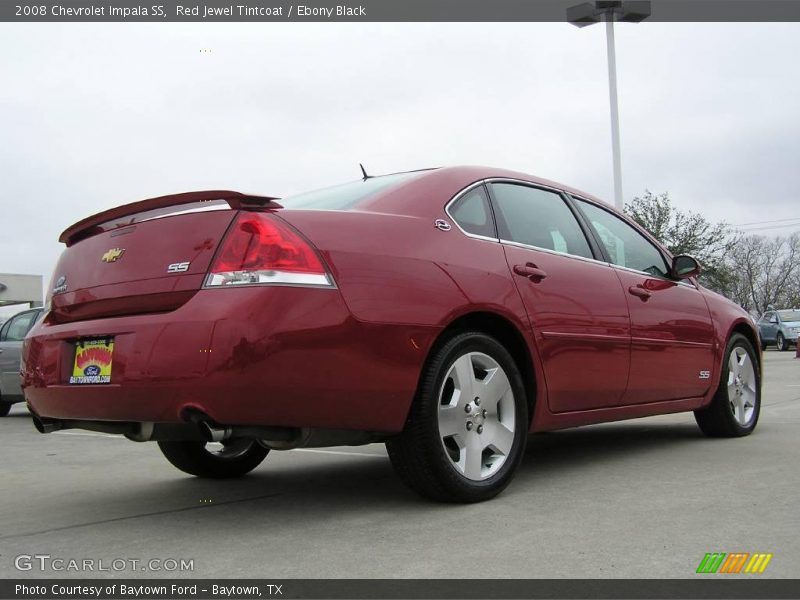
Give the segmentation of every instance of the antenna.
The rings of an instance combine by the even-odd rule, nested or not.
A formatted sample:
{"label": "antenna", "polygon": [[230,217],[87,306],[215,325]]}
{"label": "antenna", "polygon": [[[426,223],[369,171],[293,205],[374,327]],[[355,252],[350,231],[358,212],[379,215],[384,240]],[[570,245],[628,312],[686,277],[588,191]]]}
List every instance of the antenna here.
{"label": "antenna", "polygon": [[367,174],[367,173],[363,165],[364,164],[359,163],[363,176],[363,180],[365,181],[371,177]]}

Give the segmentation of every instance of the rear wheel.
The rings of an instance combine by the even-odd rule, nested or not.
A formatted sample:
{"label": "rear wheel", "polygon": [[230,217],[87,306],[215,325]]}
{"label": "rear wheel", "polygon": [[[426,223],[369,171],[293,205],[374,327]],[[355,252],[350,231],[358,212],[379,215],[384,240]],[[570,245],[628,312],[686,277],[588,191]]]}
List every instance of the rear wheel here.
{"label": "rear wheel", "polygon": [[170,463],[182,471],[202,478],[233,478],[242,476],[248,473],[258,466],[268,454],[269,450],[253,440],[243,438],[223,441],[219,444],[215,444],[198,441],[164,441],[158,442],[159,448]]}
{"label": "rear wheel", "polygon": [[778,350],[780,351],[784,351],[788,349],[788,345],[782,333],[778,333],[777,335],[776,344]]}
{"label": "rear wheel", "polygon": [[760,412],[761,384],[759,365],[754,348],[748,339],[740,334],[733,334],[726,349],[726,357],[717,391],[710,405],[702,410],[695,411],[695,418],[700,428],[706,435],[714,437],[738,437],[750,434],[755,429]]}
{"label": "rear wheel", "polygon": [[437,350],[423,371],[420,387],[404,431],[386,443],[390,459],[401,479],[416,492],[431,499],[450,502],[478,502],[494,497],[509,484],[523,456],[528,426],[526,395],[521,375],[512,357],[500,343],[483,333],[468,332],[456,335]]}
{"label": "rear wheel", "polygon": [[0,417],[4,417],[8,415],[10,411],[12,404],[12,403],[5,402],[1,400],[0,401]]}

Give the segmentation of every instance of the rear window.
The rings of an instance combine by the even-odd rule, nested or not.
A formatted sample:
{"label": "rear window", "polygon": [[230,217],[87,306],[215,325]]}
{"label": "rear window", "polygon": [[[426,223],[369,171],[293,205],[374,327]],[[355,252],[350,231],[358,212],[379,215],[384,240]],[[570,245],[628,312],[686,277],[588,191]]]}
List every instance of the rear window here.
{"label": "rear window", "polygon": [[411,180],[420,176],[422,172],[399,173],[395,174],[369,178],[330,187],[280,199],[276,201],[287,209],[339,210],[346,210],[350,209],[378,192]]}

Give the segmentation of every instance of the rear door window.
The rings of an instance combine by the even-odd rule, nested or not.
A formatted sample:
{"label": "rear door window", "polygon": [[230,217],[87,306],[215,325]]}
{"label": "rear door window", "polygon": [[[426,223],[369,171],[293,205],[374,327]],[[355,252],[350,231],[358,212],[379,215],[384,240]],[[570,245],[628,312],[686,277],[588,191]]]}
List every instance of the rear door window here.
{"label": "rear door window", "polygon": [[534,247],[587,258],[594,258],[588,242],[574,215],[562,197],[556,193],[525,185],[510,183],[492,183],[492,190],[498,213],[498,231],[501,239]]}

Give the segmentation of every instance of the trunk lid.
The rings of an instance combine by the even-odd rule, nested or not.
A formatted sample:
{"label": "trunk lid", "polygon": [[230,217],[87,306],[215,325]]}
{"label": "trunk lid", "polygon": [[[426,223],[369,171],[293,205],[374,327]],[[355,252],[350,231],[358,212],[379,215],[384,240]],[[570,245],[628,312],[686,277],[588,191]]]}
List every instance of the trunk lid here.
{"label": "trunk lid", "polygon": [[203,286],[206,274],[219,244],[240,208],[279,207],[269,198],[247,196],[233,192],[195,192],[147,200],[119,207],[85,219],[67,229],[60,238],[67,246],[56,265],[48,295],[51,310],[48,318],[55,322],[64,322],[175,310],[186,302]]}

